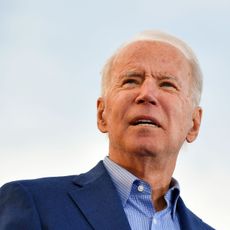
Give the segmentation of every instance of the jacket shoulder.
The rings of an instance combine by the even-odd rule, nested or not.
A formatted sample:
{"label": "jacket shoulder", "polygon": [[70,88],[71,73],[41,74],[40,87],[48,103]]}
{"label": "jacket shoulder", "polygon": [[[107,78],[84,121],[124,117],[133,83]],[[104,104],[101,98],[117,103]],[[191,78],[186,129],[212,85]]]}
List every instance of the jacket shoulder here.
{"label": "jacket shoulder", "polygon": [[[65,229],[64,226],[66,222],[72,225],[76,226],[71,222],[78,221],[78,225],[82,222],[85,229],[89,229],[81,214],[76,207],[69,194],[69,191],[75,190],[76,186],[75,179],[80,178],[80,176],[72,175],[74,176],[51,177],[36,179],[15,181],[4,184],[0,189],[0,230],[17,230],[22,229],[39,230],[43,229],[44,225],[51,226],[52,229]],[[76,218],[71,219],[73,212],[76,212]],[[75,227],[67,227],[66,229],[72,229]],[[71,218],[67,222],[65,218]]]}
{"label": "jacket shoulder", "polygon": [[78,175],[61,176],[55,177],[48,177],[35,179],[14,181],[4,184],[0,189],[0,193],[1,201],[3,200],[2,197],[7,197],[11,196],[16,193],[21,194],[22,192],[26,194],[32,194],[35,198],[41,195],[46,195],[50,193],[54,196],[59,194],[66,193],[66,191],[74,189],[76,185],[81,186],[82,184],[86,184],[91,182],[96,179],[101,177],[102,174],[105,173],[105,170],[102,162],[100,161],[95,167],[88,172]]}

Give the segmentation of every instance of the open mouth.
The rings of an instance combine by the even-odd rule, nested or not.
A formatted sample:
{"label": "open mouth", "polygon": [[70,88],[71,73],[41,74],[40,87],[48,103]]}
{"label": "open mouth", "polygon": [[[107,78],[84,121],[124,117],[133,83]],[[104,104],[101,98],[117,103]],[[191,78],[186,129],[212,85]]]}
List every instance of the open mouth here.
{"label": "open mouth", "polygon": [[160,125],[157,121],[156,121],[152,119],[136,119],[132,121],[131,124],[131,125],[136,126],[145,126],[158,127],[159,129]]}

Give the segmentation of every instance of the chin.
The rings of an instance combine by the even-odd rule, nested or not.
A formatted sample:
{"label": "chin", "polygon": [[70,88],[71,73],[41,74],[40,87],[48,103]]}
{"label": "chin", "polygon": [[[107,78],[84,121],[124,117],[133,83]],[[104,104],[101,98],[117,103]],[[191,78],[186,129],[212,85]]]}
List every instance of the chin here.
{"label": "chin", "polygon": [[129,150],[131,150],[128,152],[130,152],[137,155],[145,157],[156,157],[157,154],[155,153],[159,152],[159,148],[158,150],[155,146],[153,146],[148,143],[147,144],[141,143],[140,144],[136,143],[135,142],[135,146],[134,143]]}

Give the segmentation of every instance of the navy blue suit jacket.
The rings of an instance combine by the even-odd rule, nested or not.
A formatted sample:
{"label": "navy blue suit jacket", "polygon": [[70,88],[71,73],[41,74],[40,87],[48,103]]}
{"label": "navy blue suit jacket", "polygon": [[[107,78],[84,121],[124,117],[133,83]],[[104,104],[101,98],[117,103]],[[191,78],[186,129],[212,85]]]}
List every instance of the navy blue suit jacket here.
{"label": "navy blue suit jacket", "polygon": [[[125,214],[118,194],[102,162],[99,162],[99,164],[87,173],[75,176],[60,177],[11,182],[3,186],[0,191],[0,230],[78,230],[130,230],[129,224]],[[189,210],[185,206],[181,198],[179,198],[178,203],[177,210],[179,214],[179,219],[182,230],[209,230],[213,229],[203,222]]]}

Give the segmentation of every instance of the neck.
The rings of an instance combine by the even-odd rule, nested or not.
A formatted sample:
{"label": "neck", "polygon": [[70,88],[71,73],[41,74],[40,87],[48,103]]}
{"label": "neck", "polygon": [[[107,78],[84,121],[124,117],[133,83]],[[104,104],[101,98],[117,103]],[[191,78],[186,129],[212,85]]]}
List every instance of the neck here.
{"label": "neck", "polygon": [[167,159],[163,159],[157,156],[152,157],[147,155],[135,154],[131,154],[127,155],[122,153],[122,157],[118,157],[118,155],[110,152],[110,159],[124,168],[130,172],[137,177],[141,179],[150,184],[153,192],[152,195],[152,201],[154,206],[157,211],[163,210],[167,206],[164,197],[165,193],[168,191],[172,176],[173,172],[175,168],[176,160],[177,156],[170,156],[169,155]]}

